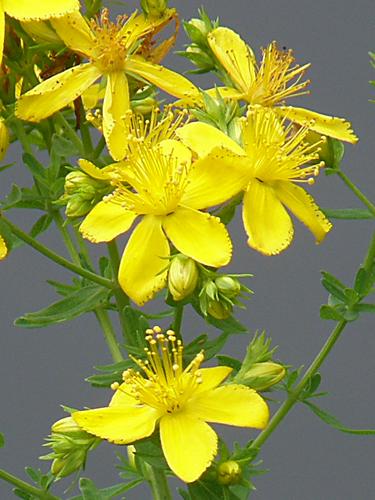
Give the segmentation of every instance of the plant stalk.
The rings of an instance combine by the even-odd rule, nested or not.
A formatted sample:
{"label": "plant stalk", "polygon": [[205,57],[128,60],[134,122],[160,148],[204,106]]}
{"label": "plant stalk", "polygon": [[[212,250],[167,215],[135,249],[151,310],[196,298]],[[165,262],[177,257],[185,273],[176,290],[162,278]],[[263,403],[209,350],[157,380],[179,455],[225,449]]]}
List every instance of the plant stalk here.
{"label": "plant stalk", "polygon": [[37,497],[42,500],[59,500],[59,498],[53,495],[46,491],[41,490],[33,486],[11,474],[1,469],[0,470],[0,478],[7,482],[12,484],[18,488],[31,494],[32,495]]}

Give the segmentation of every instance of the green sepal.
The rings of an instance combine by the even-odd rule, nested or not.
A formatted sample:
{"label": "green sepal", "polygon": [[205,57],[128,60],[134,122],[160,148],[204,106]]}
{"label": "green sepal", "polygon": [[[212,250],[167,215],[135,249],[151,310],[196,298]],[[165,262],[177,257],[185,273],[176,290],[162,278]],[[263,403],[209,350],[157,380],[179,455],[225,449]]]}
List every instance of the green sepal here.
{"label": "green sepal", "polygon": [[26,314],[15,320],[15,326],[27,328],[41,328],[53,324],[62,323],[72,319],[93,310],[107,301],[109,293],[108,289],[95,285],[89,285],[78,290],[67,296],[62,300],[55,302],[49,306],[36,312]]}
{"label": "green sepal", "polygon": [[346,297],[344,291],[346,287],[343,283],[334,276],[326,271],[322,271],[322,278],[321,282],[323,286],[330,294],[344,302],[346,301]]}

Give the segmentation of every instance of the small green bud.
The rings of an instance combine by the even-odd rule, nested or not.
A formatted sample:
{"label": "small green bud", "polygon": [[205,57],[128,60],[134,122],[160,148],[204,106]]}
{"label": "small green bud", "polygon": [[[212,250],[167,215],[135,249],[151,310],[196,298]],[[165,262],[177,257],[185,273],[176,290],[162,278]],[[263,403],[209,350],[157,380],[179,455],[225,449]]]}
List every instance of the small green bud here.
{"label": "small green bud", "polygon": [[168,1],[166,0],[141,0],[141,6],[143,11],[146,16],[155,17],[162,17],[165,12],[165,11],[168,7]]}
{"label": "small green bud", "polygon": [[95,189],[102,185],[97,181],[81,171],[78,170],[70,172],[66,175],[65,180],[64,189],[66,194],[71,195],[89,189],[90,191],[95,193]]}
{"label": "small green bud", "polygon": [[240,377],[236,378],[236,382],[240,383],[259,391],[267,389],[281,381],[285,377],[286,371],[283,365],[272,362],[265,362],[261,363],[256,363],[252,365],[250,369],[243,373]]}
{"label": "small green bud", "polygon": [[219,484],[224,485],[233,485],[237,484],[241,481],[242,475],[242,470],[238,462],[231,460],[222,463],[218,465],[217,470],[217,479]]}
{"label": "small green bud", "polygon": [[168,277],[168,288],[174,300],[179,301],[184,299],[194,291],[197,285],[199,276],[198,268],[194,260],[182,254],[178,254],[171,260]]}
{"label": "small green bud", "polygon": [[91,200],[86,199],[79,194],[70,196],[66,205],[65,214],[66,212],[67,217],[81,217],[86,215],[92,209],[93,205]]}
{"label": "small green bud", "polygon": [[226,302],[223,302],[219,300],[215,300],[217,301],[210,301],[208,302],[207,313],[213,317],[217,319],[222,320],[227,318],[231,315],[233,308],[231,304]]}
{"label": "small green bud", "polygon": [[135,469],[136,469],[136,464],[135,460],[136,454],[136,449],[134,445],[128,445],[127,448],[128,460],[130,465]]}
{"label": "small green bud", "polygon": [[197,66],[201,69],[206,70],[204,71],[209,71],[215,67],[214,61],[212,59],[205,51],[201,49],[198,45],[192,44],[186,48],[186,54],[189,59]]}
{"label": "small green bud", "polygon": [[228,298],[234,298],[238,296],[241,290],[241,285],[238,279],[228,276],[220,276],[215,279],[215,283],[218,289],[221,294]]}
{"label": "small green bud", "polygon": [[131,106],[134,112],[139,113],[143,115],[146,115],[151,113],[153,109],[157,107],[157,101],[154,97],[150,96],[149,96],[142,99],[135,99],[131,101]]}
{"label": "small green bud", "polygon": [[97,446],[102,441],[98,438],[88,433],[79,427],[74,421],[72,417],[66,417],[56,422],[51,429],[51,434],[44,446],[49,446],[53,450],[50,454],[40,457],[43,460],[53,460],[51,467],[52,474],[59,478],[65,477],[84,467],[87,457],[88,452]]}
{"label": "small green bud", "polygon": [[199,45],[206,44],[207,36],[209,32],[213,29],[203,20],[198,18],[193,18],[184,25],[189,35],[193,42]]}
{"label": "small green bud", "polygon": [[10,142],[10,137],[9,130],[5,123],[5,122],[1,117],[0,119],[0,162],[4,158],[8,149]]}

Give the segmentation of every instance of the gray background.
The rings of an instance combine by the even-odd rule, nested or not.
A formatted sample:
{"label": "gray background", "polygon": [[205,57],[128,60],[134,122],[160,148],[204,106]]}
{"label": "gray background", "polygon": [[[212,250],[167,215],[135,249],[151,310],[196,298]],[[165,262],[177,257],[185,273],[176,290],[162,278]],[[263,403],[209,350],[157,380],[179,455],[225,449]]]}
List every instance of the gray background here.
{"label": "gray background", "polygon": [[[38,456],[46,452],[40,447],[52,422],[63,416],[60,403],[76,407],[105,405],[109,396],[108,390],[95,390],[82,380],[92,373],[92,365],[111,362],[94,317],[88,316],[45,330],[23,330],[12,327],[12,321],[26,311],[36,310],[55,300],[54,294],[46,279],[68,279],[67,273],[24,246],[12,254],[1,266],[1,325],[0,372],[1,399],[0,430],[6,435],[6,447],[0,451],[0,466],[22,476],[24,465],[39,466]],[[348,146],[344,164],[346,171],[374,201],[374,134],[375,106],[368,101],[375,93],[368,83],[375,75],[368,62],[368,50],[375,49],[375,12],[373,0],[350,1],[304,0],[205,0],[204,5],[212,17],[219,16],[222,24],[237,30],[257,50],[272,40],[294,49],[298,63],[311,62],[312,95],[294,102],[330,114],[349,118],[361,140],[357,146]],[[373,226],[371,222],[337,222],[323,246],[315,246],[309,232],[297,222],[294,244],[281,256],[264,258],[247,247],[240,219],[232,224],[235,247],[234,259],[228,270],[255,273],[250,285],[257,292],[240,317],[252,332],[265,328],[279,347],[278,356],[283,362],[296,366],[308,364],[328,336],[332,323],[319,321],[319,306],[326,301],[326,294],[319,282],[321,269],[328,270],[349,284],[365,253]],[[302,406],[294,409],[265,445],[261,455],[270,472],[256,479],[257,492],[253,496],[258,500],[368,499],[374,497],[374,474],[375,438],[346,435],[330,429]],[[361,428],[375,428],[375,407],[373,398],[375,339],[372,317],[364,317],[349,327],[322,370],[323,388],[331,394],[321,402],[322,406],[340,418],[345,425]],[[360,206],[352,194],[335,178],[322,176],[313,190],[314,197],[325,207]],[[112,484],[117,480],[112,449],[104,444],[89,458],[86,474],[102,487]],[[13,146],[6,160],[17,160],[18,164],[2,174],[1,193],[5,194],[15,180],[22,186],[31,182]],[[184,18],[195,16],[201,1],[175,2]],[[190,310],[184,322],[184,330],[192,337],[203,331]],[[227,353],[242,356],[249,338],[239,337],[226,348]],[[50,230],[42,240],[64,254],[56,234]],[[11,217],[27,229],[31,224],[31,215],[18,212]],[[248,431],[234,429],[225,434],[230,438],[244,440],[249,437]],[[0,499],[14,498],[8,486],[0,481]],[[186,70],[186,62],[171,56],[168,65]],[[150,493],[144,488],[128,498],[148,498]],[[124,2],[125,8],[130,10],[136,2]],[[205,87],[203,78],[196,82]]]}

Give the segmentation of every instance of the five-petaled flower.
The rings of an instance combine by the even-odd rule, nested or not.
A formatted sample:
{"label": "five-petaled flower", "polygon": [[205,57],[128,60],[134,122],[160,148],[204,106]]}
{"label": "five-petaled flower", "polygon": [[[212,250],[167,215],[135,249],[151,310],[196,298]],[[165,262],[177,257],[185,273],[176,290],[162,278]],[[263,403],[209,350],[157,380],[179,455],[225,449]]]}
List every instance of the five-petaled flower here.
{"label": "five-petaled flower", "polygon": [[[230,170],[223,164],[214,169],[204,160],[192,161],[191,151],[179,141],[171,138],[164,139],[174,130],[173,115],[169,115],[145,133],[141,132],[147,123],[142,118],[131,120],[133,133],[129,138],[127,159],[110,168],[114,170],[110,176],[117,189],[94,207],[81,224],[80,230],[84,237],[95,243],[110,241],[130,229],[136,218],[141,216],[142,220],[133,231],[121,259],[118,279],[123,290],[137,303],[142,305],[166,284],[168,263],[170,252],[169,239],[178,251],[205,265],[219,267],[227,265],[231,258],[232,246],[228,232],[219,219],[202,210],[223,203],[239,191],[243,183],[243,174],[234,167]],[[96,176],[93,167],[89,170],[80,162],[88,175]]]}
{"label": "five-petaled flower", "polygon": [[142,40],[148,34],[158,29],[176,14],[173,9],[167,9],[161,18],[148,18],[141,14],[134,13],[124,22],[120,20],[116,25],[109,20],[108,10],[104,8],[100,23],[93,21],[89,24],[79,12],[67,15],[60,19],[53,19],[51,23],[59,36],[71,50],[88,59],[88,61],[72,67],[44,81],[21,96],[17,103],[16,114],[21,119],[37,122],[66,106],[80,96],[101,77],[106,77],[106,89],[103,104],[103,133],[111,155],[116,160],[121,160],[125,156],[127,149],[127,140],[126,115],[130,108],[128,75],[137,78],[142,82],[149,82],[176,97],[182,97],[189,94],[196,95],[198,90],[188,79],[158,64],[152,63],[137,53],[142,47]]}
{"label": "five-petaled flower", "polygon": [[207,422],[262,429],[268,424],[269,410],[267,404],[257,392],[243,385],[235,384],[220,385],[233,369],[225,366],[206,368],[199,368],[205,356],[201,351],[184,369],[183,364],[183,345],[176,337],[174,332],[170,330],[163,334],[158,326],[146,331],[146,339],[149,345],[146,349],[147,361],[132,358],[142,370],[144,375],[131,368],[123,373],[123,384],[116,383],[112,386],[116,391],[108,407],[75,412],[71,415],[76,423],[89,433],[117,444],[129,444],[152,435],[158,423],[162,449],[167,462],[172,471],[185,482],[192,482],[198,479],[209,466],[217,453],[217,435]]}
{"label": "five-petaled flower", "polygon": [[[199,122],[189,123],[177,131],[178,137],[203,159],[211,158],[213,166],[217,161],[227,166],[228,170],[242,168],[245,179],[242,217],[248,237],[248,244],[255,249],[267,255],[278,254],[291,243],[294,231],[292,221],[284,205],[309,228],[316,238],[317,243],[321,242],[331,228],[331,224],[320,210],[310,195],[296,183],[314,184],[314,178],[324,164],[319,162],[317,144],[309,145],[304,140],[309,128],[302,127],[295,131],[293,125],[285,125],[287,118],[282,120],[274,113],[273,109],[260,106],[249,107],[247,116],[243,123],[242,137],[243,148],[219,130],[210,125]],[[226,152],[216,150],[218,145],[226,148]]]}
{"label": "five-petaled flower", "polygon": [[5,29],[4,14],[22,21],[49,19],[53,17],[60,17],[74,11],[78,11],[79,7],[79,0],[40,0],[36,2],[32,2],[29,0],[2,0],[0,3],[0,64],[2,60],[4,41]]}
{"label": "five-petaled flower", "polygon": [[[287,116],[290,121],[304,126],[308,123],[310,129],[327,136],[352,143],[356,143],[358,139],[351,128],[351,124],[344,119],[321,114],[304,108],[283,105],[285,100],[290,97],[306,93],[305,89],[310,81],[301,81],[305,71],[311,64],[306,64],[302,66],[294,65],[294,58],[291,50],[280,50],[274,41],[264,49],[262,63],[258,66],[253,50],[240,38],[237,33],[225,27],[220,27],[211,31],[207,38],[209,46],[233,83],[233,87],[228,86],[217,89],[223,97],[238,100],[243,100],[252,105],[261,105],[267,107],[272,107],[277,114],[282,117]],[[216,89],[210,92],[215,95]]]}

